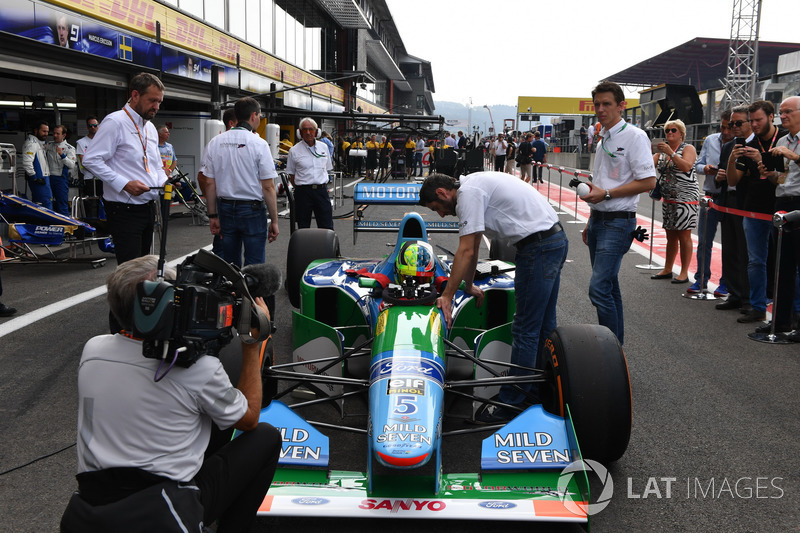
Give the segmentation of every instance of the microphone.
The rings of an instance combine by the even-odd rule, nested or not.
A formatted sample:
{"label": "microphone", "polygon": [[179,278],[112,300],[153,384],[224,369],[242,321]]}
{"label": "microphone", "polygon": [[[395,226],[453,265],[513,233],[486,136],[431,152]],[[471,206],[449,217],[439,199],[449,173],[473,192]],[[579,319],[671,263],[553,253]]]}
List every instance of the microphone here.
{"label": "microphone", "polygon": [[253,298],[260,297],[266,299],[275,294],[280,288],[282,284],[282,274],[279,268],[271,264],[265,263],[263,264],[252,264],[244,267],[240,270],[245,276],[247,285]]}

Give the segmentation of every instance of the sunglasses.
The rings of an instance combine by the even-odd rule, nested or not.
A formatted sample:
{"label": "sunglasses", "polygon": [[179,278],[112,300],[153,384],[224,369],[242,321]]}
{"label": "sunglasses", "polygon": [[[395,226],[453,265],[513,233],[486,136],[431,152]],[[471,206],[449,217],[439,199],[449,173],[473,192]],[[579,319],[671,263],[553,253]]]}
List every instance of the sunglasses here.
{"label": "sunglasses", "polygon": [[88,124],[87,127],[91,128],[95,128],[98,127],[98,124]]}
{"label": "sunglasses", "polygon": [[745,121],[739,120],[729,123],[734,127],[740,127],[744,124],[749,122],[747,121]]}
{"label": "sunglasses", "polygon": [[669,129],[664,129],[665,133],[677,133],[679,130],[676,128],[667,128]]}

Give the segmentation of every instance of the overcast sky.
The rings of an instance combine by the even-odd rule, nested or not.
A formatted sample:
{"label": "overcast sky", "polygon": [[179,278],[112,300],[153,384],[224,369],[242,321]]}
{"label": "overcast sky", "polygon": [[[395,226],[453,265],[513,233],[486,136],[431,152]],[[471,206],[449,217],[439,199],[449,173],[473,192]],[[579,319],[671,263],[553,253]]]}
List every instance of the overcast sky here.
{"label": "overcast sky", "polygon": [[[431,62],[437,101],[450,101],[478,106],[499,104],[516,105],[518,96],[544,96],[587,97],[599,80],[697,37],[729,39],[734,0],[673,0],[661,2],[639,1],[634,2],[571,0],[386,0],[408,53]],[[800,3],[796,0],[764,0],[761,12],[760,39],[765,41],[800,42]]]}

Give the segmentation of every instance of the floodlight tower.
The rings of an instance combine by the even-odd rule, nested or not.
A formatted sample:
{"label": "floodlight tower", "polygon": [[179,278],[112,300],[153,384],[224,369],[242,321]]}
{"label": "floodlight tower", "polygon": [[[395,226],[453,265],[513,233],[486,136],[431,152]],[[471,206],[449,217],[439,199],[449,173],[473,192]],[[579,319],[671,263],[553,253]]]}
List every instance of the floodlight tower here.
{"label": "floodlight tower", "polygon": [[491,125],[490,135],[496,133],[493,119],[492,115],[491,110],[487,104],[482,107],[486,108],[489,113]]}
{"label": "floodlight tower", "polygon": [[755,88],[758,72],[758,46],[761,0],[733,0],[733,9],[725,85],[725,98],[728,108],[753,102],[755,95]]}

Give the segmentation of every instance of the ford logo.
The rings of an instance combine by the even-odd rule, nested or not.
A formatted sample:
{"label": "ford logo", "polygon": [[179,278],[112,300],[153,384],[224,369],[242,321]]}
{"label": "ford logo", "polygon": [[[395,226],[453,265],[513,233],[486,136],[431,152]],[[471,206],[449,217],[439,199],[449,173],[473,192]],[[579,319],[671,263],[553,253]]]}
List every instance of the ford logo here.
{"label": "ford logo", "polygon": [[317,497],[299,497],[301,498],[296,498],[292,500],[291,499],[292,503],[299,505],[323,505],[329,503],[328,499]]}
{"label": "ford logo", "polygon": [[516,508],[516,504],[510,502],[502,501],[485,501],[478,504],[481,507],[488,509],[502,509],[500,510],[508,509]]}

